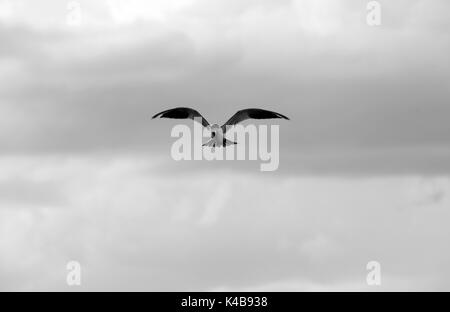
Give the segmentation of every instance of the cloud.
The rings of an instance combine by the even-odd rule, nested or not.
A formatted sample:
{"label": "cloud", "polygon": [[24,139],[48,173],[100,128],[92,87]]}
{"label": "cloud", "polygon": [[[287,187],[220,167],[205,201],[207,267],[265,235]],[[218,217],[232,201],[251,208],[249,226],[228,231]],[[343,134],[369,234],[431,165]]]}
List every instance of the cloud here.
{"label": "cloud", "polygon": [[436,203],[424,203],[420,210],[410,203],[407,190],[416,177],[368,178],[270,177],[262,178],[245,172],[238,176],[226,170],[221,171],[219,184],[215,176],[205,173],[182,176],[161,175],[156,169],[160,163],[158,159],[104,157],[79,159],[63,157],[48,159],[26,158],[26,166],[14,159],[2,160],[2,167],[8,167],[6,182],[12,179],[23,181],[50,181],[54,184],[40,183],[40,191],[63,195],[64,201],[41,201],[39,193],[28,193],[26,201],[18,200],[0,208],[2,233],[0,240],[2,289],[32,290],[37,289],[65,290],[65,263],[77,259],[82,265],[84,290],[124,289],[149,290],[280,289],[364,289],[367,261],[378,260],[386,277],[383,287],[390,290],[431,288],[444,290],[448,256],[441,247],[448,235],[445,223],[448,213],[448,195]]}
{"label": "cloud", "polygon": [[205,226],[211,226],[215,224],[218,220],[222,210],[226,209],[226,205],[229,200],[231,196],[231,185],[230,181],[219,181],[218,186],[216,182],[211,186],[211,190],[212,190],[209,202],[207,202],[205,210],[199,221],[199,224]]}
{"label": "cloud", "polygon": [[[381,27],[368,27],[365,22],[366,3],[348,2],[338,5],[333,1],[192,1],[182,5],[177,1],[138,1],[123,12],[118,2],[80,1],[85,22],[77,29],[66,24],[67,4],[51,0],[40,2],[24,1],[19,10],[12,1],[0,2],[0,60],[0,99],[0,290],[65,290],[66,262],[80,260],[83,270],[83,290],[259,290],[337,290],[342,289],[365,290],[365,267],[368,261],[379,260],[385,277],[381,290],[448,289],[448,253],[441,248],[447,244],[449,148],[449,69],[448,1],[382,1],[383,15]],[[279,111],[292,119],[281,124],[280,170],[269,174],[259,172],[259,162],[174,162],[170,157],[170,130],[176,121],[151,119],[152,114],[177,105],[197,108],[210,122],[224,122],[239,108],[260,107]]]}
{"label": "cloud", "polygon": [[[431,5],[420,2],[383,3],[384,24],[375,30],[365,24],[365,7],[356,4],[338,5],[331,1],[309,2],[286,1],[281,3],[245,1],[215,6],[202,2],[193,2],[179,7],[176,2],[157,6],[168,15],[162,20],[146,17],[147,9],[142,8],[143,16],[133,17],[128,23],[116,25],[105,16],[109,14],[106,3],[85,6],[86,14],[96,14],[105,23],[89,24],[75,32],[63,25],[43,28],[28,15],[16,17],[16,24],[0,25],[0,38],[6,42],[0,54],[0,76],[9,78],[8,86],[0,87],[1,109],[1,148],[3,153],[65,153],[142,151],[156,154],[167,141],[170,124],[151,122],[148,117],[167,107],[190,106],[197,108],[212,120],[223,121],[237,109],[258,106],[281,111],[292,118],[293,122],[282,126],[282,133],[289,157],[298,158],[304,150],[317,155],[318,159],[352,149],[356,155],[366,155],[364,172],[387,163],[376,160],[378,153],[393,161],[397,158],[395,149],[414,152],[406,156],[406,171],[424,173],[434,170],[432,166],[447,154],[435,154],[449,143],[447,113],[449,67],[445,63],[450,38],[436,26],[445,23],[445,2],[439,1]],[[437,23],[427,17],[434,11],[440,11]],[[339,167],[339,157],[327,162]],[[221,17],[218,12],[221,7],[227,8]]]}

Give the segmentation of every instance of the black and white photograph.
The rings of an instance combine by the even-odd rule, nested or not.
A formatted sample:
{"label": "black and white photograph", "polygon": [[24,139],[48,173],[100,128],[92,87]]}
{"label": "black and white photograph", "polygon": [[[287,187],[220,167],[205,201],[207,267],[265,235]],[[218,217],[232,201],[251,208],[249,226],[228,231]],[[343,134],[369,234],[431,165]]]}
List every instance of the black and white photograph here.
{"label": "black and white photograph", "polygon": [[[214,310],[220,305],[227,307],[271,306],[266,293],[333,292],[450,292],[450,0],[437,0],[0,0],[0,292],[173,292],[186,294],[176,305]],[[262,296],[209,299],[187,295],[191,293],[250,293]]]}

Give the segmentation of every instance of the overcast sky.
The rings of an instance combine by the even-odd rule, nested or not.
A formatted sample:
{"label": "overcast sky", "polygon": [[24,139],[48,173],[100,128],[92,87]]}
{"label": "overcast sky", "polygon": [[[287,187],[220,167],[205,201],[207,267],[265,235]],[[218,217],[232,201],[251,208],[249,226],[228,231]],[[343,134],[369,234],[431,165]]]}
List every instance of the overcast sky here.
{"label": "overcast sky", "polygon": [[[450,3],[446,0],[409,0],[381,1],[381,26],[367,26],[367,1],[333,0],[187,0],[79,1],[82,19],[79,25],[69,23],[74,3],[59,0],[25,1],[0,0],[0,290],[75,290],[66,286],[66,263],[74,259],[83,265],[81,290],[450,290],[450,253],[448,249],[450,206],[450,62]],[[197,108],[211,123],[222,123],[239,109],[257,107],[274,110],[290,117],[291,121],[270,122],[280,125],[280,168],[275,172],[259,172],[259,161],[174,161],[171,157],[171,130],[176,121],[150,119],[156,113],[179,105]],[[366,264],[373,259],[382,263],[382,285],[374,288],[366,285]]]}

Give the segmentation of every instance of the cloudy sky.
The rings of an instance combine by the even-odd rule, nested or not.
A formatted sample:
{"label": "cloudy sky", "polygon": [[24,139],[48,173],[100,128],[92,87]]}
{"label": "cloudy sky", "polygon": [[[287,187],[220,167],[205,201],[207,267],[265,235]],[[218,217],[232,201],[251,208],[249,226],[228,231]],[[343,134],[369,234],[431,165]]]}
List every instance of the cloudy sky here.
{"label": "cloudy sky", "polygon": [[[450,196],[450,3],[446,0],[411,0],[381,1],[381,25],[372,27],[366,23],[368,1],[332,0],[117,0],[43,1],[0,0],[0,290],[150,290],[196,291],[225,290],[363,290],[450,290],[449,248]],[[258,107],[277,111],[290,117],[291,121],[271,122],[280,125],[280,167],[275,172],[259,172],[259,161],[174,161],[169,153],[174,140],[170,135],[174,120],[151,120],[153,114],[179,105],[196,108],[212,123],[223,123],[238,109]],[[66,285],[67,262],[77,260],[82,267],[82,285],[76,288]],[[366,285],[367,263],[371,260],[381,263],[381,286]]]}

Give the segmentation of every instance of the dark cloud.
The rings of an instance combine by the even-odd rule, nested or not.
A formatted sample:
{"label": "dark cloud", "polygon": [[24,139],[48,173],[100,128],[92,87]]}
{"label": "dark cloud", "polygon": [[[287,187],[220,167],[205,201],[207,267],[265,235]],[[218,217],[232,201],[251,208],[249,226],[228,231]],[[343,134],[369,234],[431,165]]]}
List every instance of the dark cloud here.
{"label": "dark cloud", "polygon": [[[386,149],[392,147],[415,147],[445,146],[449,144],[448,107],[448,67],[443,62],[444,53],[422,45],[421,41],[433,44],[433,40],[419,33],[408,36],[379,28],[384,34],[370,34],[369,27],[357,30],[350,36],[365,43],[362,47],[347,51],[337,45],[338,41],[300,39],[299,43],[286,42],[286,48],[300,52],[298,56],[288,54],[288,60],[275,56],[256,68],[246,47],[252,42],[243,45],[234,39],[222,45],[212,42],[212,47],[217,45],[220,49],[202,51],[186,31],[163,31],[155,24],[131,26],[117,34],[118,38],[130,36],[128,47],[121,42],[113,43],[114,33],[98,33],[84,37],[80,34],[56,32],[33,31],[24,27],[1,27],[1,37],[8,43],[2,50],[3,57],[15,57],[26,64],[18,79],[12,81],[12,88],[2,88],[1,96],[4,107],[20,116],[15,122],[2,127],[1,145],[4,153],[35,152],[114,151],[136,149],[152,150],[156,141],[163,142],[169,130],[166,124],[151,122],[148,117],[160,110],[181,105],[195,107],[211,119],[221,121],[240,108],[258,106],[282,111],[294,120],[286,128],[283,135],[293,153],[318,147],[337,148]],[[440,42],[434,42],[442,49],[448,49],[448,37],[444,36]],[[148,32],[158,29],[158,36],[150,36],[138,28],[146,28]],[[319,55],[308,54],[311,48],[319,49]],[[297,46],[302,43],[309,44],[304,51]],[[392,44],[383,46],[382,38],[386,39]],[[61,55],[53,60],[52,56],[60,51]],[[407,51],[414,46],[418,51]],[[279,62],[280,70],[273,66]],[[352,33],[351,28],[342,31]]]}

